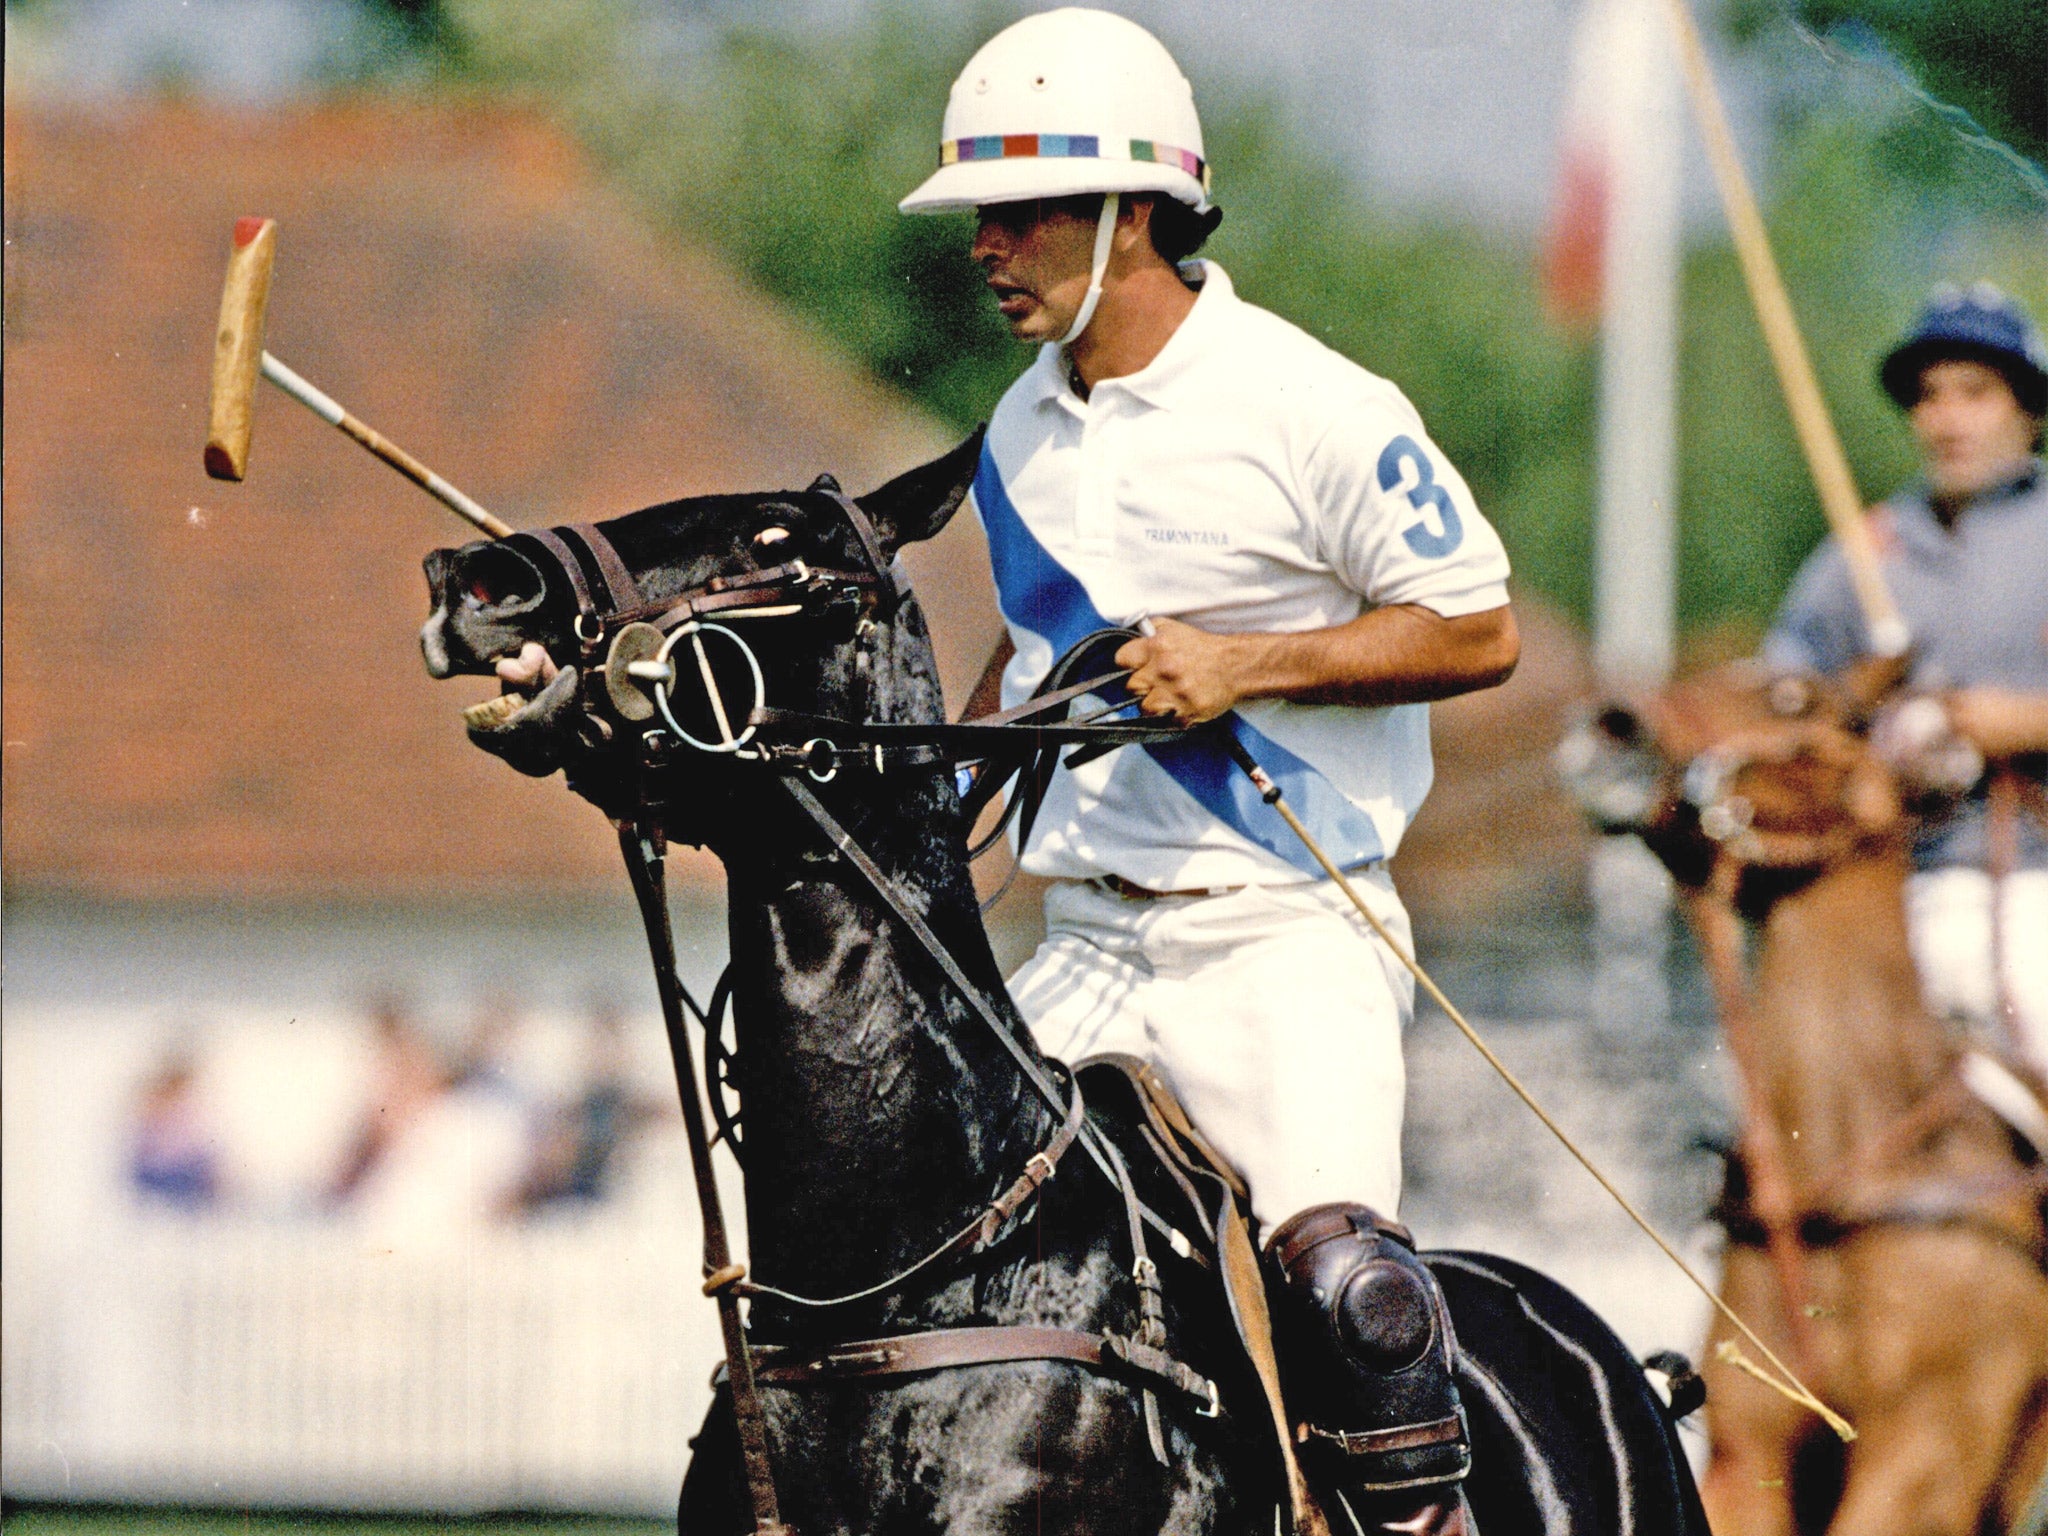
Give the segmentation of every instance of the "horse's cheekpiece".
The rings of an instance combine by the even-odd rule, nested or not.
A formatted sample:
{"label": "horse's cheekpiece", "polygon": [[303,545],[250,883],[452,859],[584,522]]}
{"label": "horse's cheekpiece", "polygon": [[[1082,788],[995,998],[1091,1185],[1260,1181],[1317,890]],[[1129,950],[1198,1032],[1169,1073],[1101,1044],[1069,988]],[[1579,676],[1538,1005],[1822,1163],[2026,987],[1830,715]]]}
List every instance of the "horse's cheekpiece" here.
{"label": "horse's cheekpiece", "polygon": [[[613,740],[616,725],[635,731],[649,753],[677,744],[702,752],[758,760],[768,755],[755,741],[767,703],[767,683],[759,657],[738,627],[750,621],[799,619],[844,633],[888,619],[901,601],[902,587],[870,518],[827,476],[810,487],[833,501],[853,533],[861,557],[858,569],[826,568],[795,558],[712,579],[674,596],[649,600],[603,532],[589,523],[522,534],[553,559],[575,599],[573,633],[581,649],[580,664],[594,677],[579,693],[589,720],[585,739],[595,747]],[[773,557],[789,531],[771,525],[751,541],[756,558]],[[735,668],[746,695],[743,708],[730,696]],[[585,555],[602,580],[595,590],[586,573]]]}

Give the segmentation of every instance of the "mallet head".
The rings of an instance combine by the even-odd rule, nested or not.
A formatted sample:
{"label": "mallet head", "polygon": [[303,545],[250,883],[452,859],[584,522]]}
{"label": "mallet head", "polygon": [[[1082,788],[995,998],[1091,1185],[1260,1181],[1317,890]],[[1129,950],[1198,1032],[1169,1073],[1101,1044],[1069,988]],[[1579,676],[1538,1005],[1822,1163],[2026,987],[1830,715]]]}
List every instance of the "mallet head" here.
{"label": "mallet head", "polygon": [[255,391],[263,357],[265,316],[275,249],[275,220],[247,216],[236,222],[223,294],[212,373],[209,432],[204,458],[206,472],[213,478],[240,482],[244,477],[251,439]]}

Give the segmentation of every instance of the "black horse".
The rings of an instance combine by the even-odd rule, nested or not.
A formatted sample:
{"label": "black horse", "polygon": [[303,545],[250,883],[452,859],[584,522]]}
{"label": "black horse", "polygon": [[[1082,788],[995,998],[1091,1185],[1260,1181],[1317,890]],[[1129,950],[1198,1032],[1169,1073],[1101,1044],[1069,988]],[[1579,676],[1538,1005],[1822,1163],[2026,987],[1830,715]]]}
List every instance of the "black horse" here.
{"label": "black horse", "polygon": [[[790,792],[798,778],[929,926],[1029,1060],[1050,1074],[1006,996],[967,878],[963,806],[945,753],[808,750],[754,757],[743,726],[749,704],[848,721],[928,726],[944,718],[924,619],[888,578],[898,548],[936,533],[963,500],[979,455],[979,437],[851,504],[826,480],[803,492],[688,498],[604,523],[595,542],[542,533],[433,553],[426,566],[435,606],[422,640],[432,674],[489,673],[493,661],[538,641],[563,669],[536,697],[471,730],[477,741],[531,774],[567,769],[571,785],[610,814],[710,848],[726,867],[751,1274],[760,1285],[820,1298],[883,1286],[1008,1187],[1061,1120],[923,944]],[[1285,1495],[1273,1432],[1212,1270],[1150,1233],[1165,1279],[1165,1350],[1217,1389],[1219,1414],[1151,1379],[1047,1359],[762,1387],[782,1517],[802,1536],[860,1532],[1271,1532]],[[1434,1254],[1466,1355],[1461,1384],[1476,1447],[1468,1496],[1487,1533],[1706,1532],[1668,1413],[1620,1342],[1573,1297],[1533,1272],[1481,1255]],[[923,1330],[1020,1323],[1132,1338],[1146,1326],[1126,1200],[1100,1169],[1109,1142],[1127,1147],[1139,1196],[1184,1232],[1201,1226],[1176,1181],[1143,1160],[1133,1126],[1111,1113],[1090,1156],[1077,1151],[993,1239],[880,1294],[822,1311],[756,1293],[749,1317],[753,1344],[804,1348]],[[620,730],[581,703],[606,687],[592,592],[623,602],[620,576],[647,613],[687,596],[724,631],[700,631],[702,670],[683,647],[669,696],[676,732]],[[678,1518],[690,1536],[752,1528],[728,1398],[722,1392],[696,1444]]]}

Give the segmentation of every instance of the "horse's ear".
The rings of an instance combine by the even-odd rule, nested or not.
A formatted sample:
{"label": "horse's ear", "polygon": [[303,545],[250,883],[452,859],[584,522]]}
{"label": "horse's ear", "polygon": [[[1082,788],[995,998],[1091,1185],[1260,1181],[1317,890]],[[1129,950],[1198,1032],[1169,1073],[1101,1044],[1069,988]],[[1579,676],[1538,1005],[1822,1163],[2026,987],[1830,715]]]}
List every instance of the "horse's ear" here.
{"label": "horse's ear", "polygon": [[891,555],[901,546],[935,537],[958,509],[973,482],[979,464],[986,427],[978,427],[963,442],[939,458],[903,474],[856,500],[872,521]]}

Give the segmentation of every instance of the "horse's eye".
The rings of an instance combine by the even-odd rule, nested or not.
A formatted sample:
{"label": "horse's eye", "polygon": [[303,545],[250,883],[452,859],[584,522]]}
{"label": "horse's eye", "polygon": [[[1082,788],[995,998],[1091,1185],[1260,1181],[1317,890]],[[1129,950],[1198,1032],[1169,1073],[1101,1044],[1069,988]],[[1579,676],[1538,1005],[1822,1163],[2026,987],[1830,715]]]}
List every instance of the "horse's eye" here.
{"label": "horse's eye", "polygon": [[758,548],[767,548],[784,542],[791,536],[789,528],[779,525],[772,525],[761,530],[755,534],[752,542]]}

